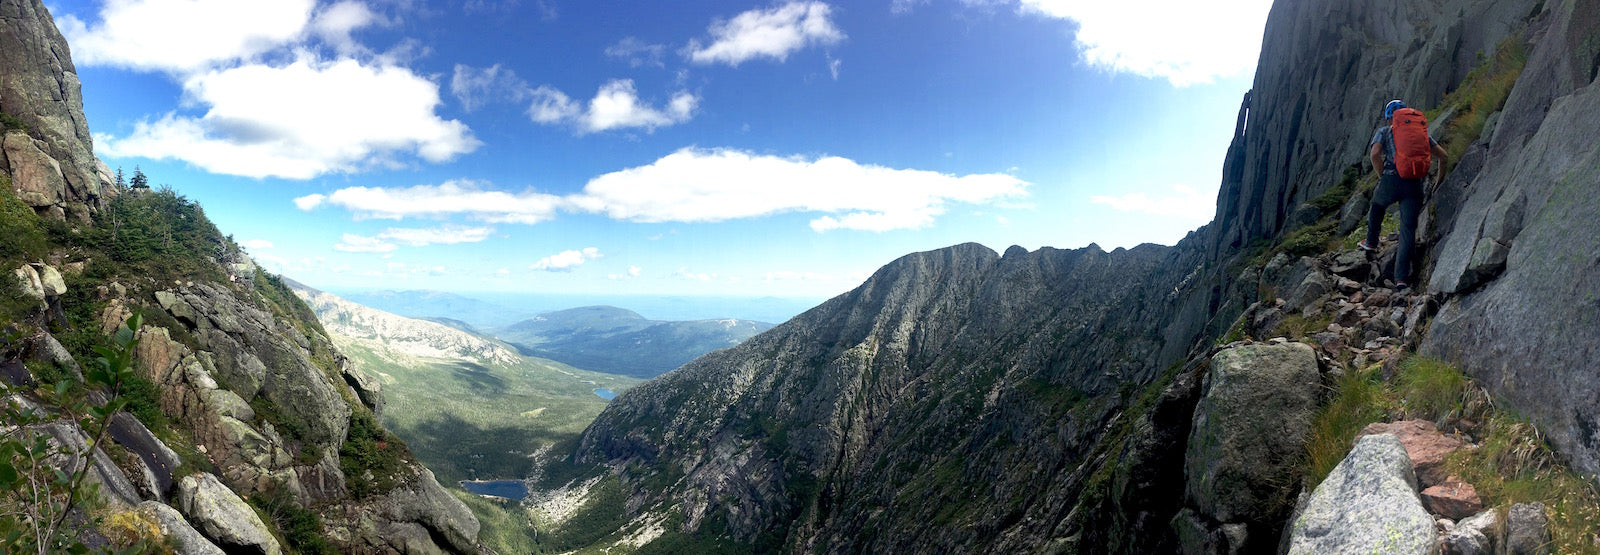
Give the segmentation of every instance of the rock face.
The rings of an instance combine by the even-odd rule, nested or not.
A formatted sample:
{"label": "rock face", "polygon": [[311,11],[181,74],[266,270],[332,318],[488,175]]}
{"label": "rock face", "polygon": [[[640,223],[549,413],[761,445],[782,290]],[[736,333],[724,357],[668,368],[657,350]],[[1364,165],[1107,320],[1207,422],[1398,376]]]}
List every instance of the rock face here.
{"label": "rock face", "polygon": [[1436,551],[1434,521],[1418,500],[1412,468],[1403,446],[1392,434],[1379,434],[1359,437],[1354,448],[1313,492],[1301,516],[1294,522],[1289,541],[1289,554],[1430,554]]}
{"label": "rock face", "polygon": [[[1202,396],[1196,409],[1186,455],[1186,499],[1197,515],[1190,520],[1201,522],[1198,516],[1221,524],[1204,528],[1220,528],[1231,524],[1252,529],[1265,545],[1277,545],[1274,529],[1292,507],[1294,490],[1283,486],[1296,480],[1298,456],[1303,452],[1322,387],[1315,351],[1302,343],[1248,345],[1225,350],[1213,355]],[[1229,542],[1237,548],[1248,549],[1248,542]]]}
{"label": "rock face", "polygon": [[174,540],[177,545],[176,552],[182,555],[224,555],[223,551],[193,528],[178,511],[167,505],[152,501],[147,501],[139,505],[138,510],[153,519],[159,524],[162,534]]}
{"label": "rock face", "polygon": [[1596,83],[1594,29],[1600,26],[1600,2],[1585,0],[1554,5],[1538,20],[1542,31],[1484,149],[1486,161],[1475,179],[1461,185],[1463,200],[1455,218],[1439,223],[1443,232],[1429,289],[1454,295],[1442,306],[1420,351],[1460,363],[1463,369],[1532,418],[1576,468],[1590,475],[1600,471],[1600,390],[1600,296],[1600,246],[1592,225],[1600,216],[1600,203],[1594,202],[1600,182],[1600,147],[1591,137],[1600,123],[1600,83]]}
{"label": "rock face", "polygon": [[0,169],[11,176],[12,186],[20,198],[36,209],[62,218],[68,214],[85,221],[91,211],[115,192],[92,152],[92,139],[83,113],[80,86],[66,43],[41,0],[0,0],[0,58],[0,111],[24,128],[0,127]]}
{"label": "rock face", "polygon": [[176,501],[181,512],[186,515],[207,538],[230,550],[263,555],[276,555],[282,552],[280,545],[250,506],[208,472],[184,477],[178,485]]}
{"label": "rock face", "polygon": [[[1170,293],[1199,262],[1194,251],[1146,245],[1129,251],[1009,249],[1003,257],[979,245],[971,244],[906,256],[886,266],[860,287],[734,348],[715,352],[619,396],[584,434],[577,455],[581,461],[606,463],[619,470],[649,468],[683,476],[666,491],[652,491],[628,479],[636,497],[680,507],[690,528],[721,520],[739,540],[838,551],[917,552],[1031,551],[1042,547],[1069,514],[1086,478],[1078,468],[1108,421],[1120,417],[1122,384],[1147,382],[1187,352],[1201,326],[1166,325],[1183,298]],[[864,526],[887,533],[861,534]]]}

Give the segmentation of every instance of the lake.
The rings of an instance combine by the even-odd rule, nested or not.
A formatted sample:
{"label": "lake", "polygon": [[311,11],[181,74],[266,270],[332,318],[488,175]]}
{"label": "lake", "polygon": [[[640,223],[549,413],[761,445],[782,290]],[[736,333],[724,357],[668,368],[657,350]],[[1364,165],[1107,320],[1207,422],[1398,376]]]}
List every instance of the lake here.
{"label": "lake", "polygon": [[615,398],[617,394],[611,390],[607,388],[598,388],[593,390],[594,394],[606,400],[611,400]]}
{"label": "lake", "polygon": [[522,480],[478,480],[476,481],[460,481],[460,485],[469,492],[480,495],[487,495],[506,498],[516,502],[528,496],[528,488]]}

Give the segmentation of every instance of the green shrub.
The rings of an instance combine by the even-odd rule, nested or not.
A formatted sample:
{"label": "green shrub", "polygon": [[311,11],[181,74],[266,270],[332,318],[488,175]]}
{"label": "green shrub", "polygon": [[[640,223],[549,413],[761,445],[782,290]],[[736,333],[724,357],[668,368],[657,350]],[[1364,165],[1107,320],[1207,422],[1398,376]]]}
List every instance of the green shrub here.
{"label": "green shrub", "polygon": [[6,262],[5,269],[7,273],[21,263],[41,259],[47,252],[48,246],[46,229],[34,210],[12,192],[10,179],[0,174],[0,236],[5,239],[0,241],[0,259]]}
{"label": "green shrub", "polygon": [[362,499],[370,495],[385,493],[402,484],[406,478],[405,472],[408,468],[406,462],[411,456],[405,444],[379,425],[369,410],[364,407],[356,406],[352,410],[347,438],[340,450],[340,467],[347,480],[347,484],[353,497]]}
{"label": "green shrub", "polygon": [[332,555],[340,552],[325,537],[323,521],[316,512],[297,506],[287,494],[275,495],[256,493],[249,498],[249,502],[261,513],[267,516],[264,520],[277,528],[290,552],[311,555]]}

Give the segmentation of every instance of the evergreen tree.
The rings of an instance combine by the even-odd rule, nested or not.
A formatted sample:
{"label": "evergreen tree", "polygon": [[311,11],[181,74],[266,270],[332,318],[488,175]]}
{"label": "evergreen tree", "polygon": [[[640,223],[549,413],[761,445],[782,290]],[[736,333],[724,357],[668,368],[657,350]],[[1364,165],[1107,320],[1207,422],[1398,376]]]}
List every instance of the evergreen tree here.
{"label": "evergreen tree", "polygon": [[116,172],[115,179],[115,186],[119,189],[123,189],[127,187],[127,184],[125,180],[124,173],[123,169],[119,166]]}
{"label": "evergreen tree", "polygon": [[147,177],[137,165],[134,174],[131,180],[131,187],[135,189],[148,189],[149,187]]}

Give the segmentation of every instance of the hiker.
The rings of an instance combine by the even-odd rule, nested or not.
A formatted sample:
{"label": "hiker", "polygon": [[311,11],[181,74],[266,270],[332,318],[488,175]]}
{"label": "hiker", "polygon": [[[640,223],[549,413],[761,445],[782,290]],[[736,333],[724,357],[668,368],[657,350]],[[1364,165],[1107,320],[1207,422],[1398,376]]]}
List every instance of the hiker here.
{"label": "hiker", "polygon": [[1380,182],[1371,200],[1366,238],[1357,245],[1364,251],[1376,251],[1384,213],[1390,205],[1398,203],[1400,216],[1399,243],[1395,259],[1394,282],[1396,290],[1409,287],[1410,260],[1418,218],[1424,201],[1423,180],[1429,175],[1433,159],[1439,160],[1441,169],[1447,154],[1427,132],[1427,123],[1422,112],[1407,107],[1401,100],[1391,100],[1384,109],[1385,124],[1377,130],[1370,144],[1369,157],[1375,170],[1380,170]]}

